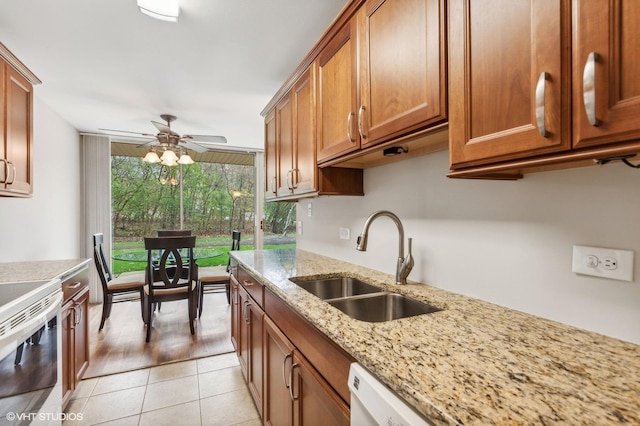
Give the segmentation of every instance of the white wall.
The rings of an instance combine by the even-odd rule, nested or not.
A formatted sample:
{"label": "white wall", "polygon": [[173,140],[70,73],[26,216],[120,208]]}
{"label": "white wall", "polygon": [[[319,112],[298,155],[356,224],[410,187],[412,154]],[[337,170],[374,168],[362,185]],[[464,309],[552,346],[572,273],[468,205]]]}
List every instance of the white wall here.
{"label": "white wall", "polygon": [[[406,237],[413,237],[413,254],[416,264],[409,278],[459,293],[640,344],[640,171],[619,164],[534,174],[514,182],[447,179],[448,151],[365,170],[365,197],[324,197],[298,202],[297,217],[303,222],[303,235],[298,237],[298,247],[394,274],[398,247],[398,236],[394,223],[386,217],[379,218],[370,227],[368,252],[355,251],[355,241],[367,216],[376,210],[387,209],[397,214],[403,222]],[[636,250],[634,281],[630,283],[576,275],[571,270],[573,243]],[[347,241],[339,239],[339,227],[350,227],[351,239]],[[308,203],[312,204],[312,217],[308,217]]]}
{"label": "white wall", "polygon": [[0,197],[0,262],[69,259],[80,259],[80,149],[78,132],[36,96],[34,100],[34,190],[32,198],[16,198]]}

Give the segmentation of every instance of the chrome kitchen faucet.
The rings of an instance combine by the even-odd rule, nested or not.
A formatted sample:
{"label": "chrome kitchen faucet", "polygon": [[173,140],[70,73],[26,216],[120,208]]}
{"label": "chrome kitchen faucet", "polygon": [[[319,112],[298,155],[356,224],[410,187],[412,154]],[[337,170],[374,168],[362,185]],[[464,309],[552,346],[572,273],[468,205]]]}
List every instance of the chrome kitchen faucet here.
{"label": "chrome kitchen faucet", "polygon": [[372,222],[377,218],[381,216],[386,216],[392,219],[396,225],[399,233],[399,252],[397,261],[396,276],[396,284],[407,284],[407,278],[411,271],[414,265],[414,261],[412,255],[412,238],[408,238],[408,255],[404,258],[404,231],[403,226],[398,216],[389,211],[383,210],[374,213],[369,216],[365,222],[362,232],[357,239],[357,245],[356,249],[360,251],[366,251],[367,245],[369,228]]}

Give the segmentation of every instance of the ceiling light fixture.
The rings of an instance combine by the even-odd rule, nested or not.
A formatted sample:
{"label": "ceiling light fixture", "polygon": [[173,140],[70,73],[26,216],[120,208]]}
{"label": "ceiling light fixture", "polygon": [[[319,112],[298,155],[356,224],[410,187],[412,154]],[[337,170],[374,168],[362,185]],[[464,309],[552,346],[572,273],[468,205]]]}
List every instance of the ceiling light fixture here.
{"label": "ceiling light fixture", "polygon": [[156,151],[157,148],[151,148],[146,154],[143,159],[144,162],[152,164],[159,163],[163,166],[173,167],[179,164],[182,165],[187,165],[194,164],[195,162],[185,149],[179,148],[177,155],[173,147],[160,147],[162,150],[162,154],[160,157]]}
{"label": "ceiling light fixture", "polygon": [[179,0],[137,0],[137,4],[141,13],[142,13],[157,19],[169,22],[176,22],[179,15]]}

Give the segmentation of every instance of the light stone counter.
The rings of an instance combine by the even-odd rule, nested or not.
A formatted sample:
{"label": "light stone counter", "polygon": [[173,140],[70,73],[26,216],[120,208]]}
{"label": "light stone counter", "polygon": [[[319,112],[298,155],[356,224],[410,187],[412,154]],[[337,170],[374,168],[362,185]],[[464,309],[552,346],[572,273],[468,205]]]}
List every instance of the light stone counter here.
{"label": "light stone counter", "polygon": [[36,281],[42,281],[65,277],[71,272],[81,268],[89,263],[91,259],[70,259],[66,260],[29,261],[21,262],[0,263],[0,283],[9,282]]}
{"label": "light stone counter", "polygon": [[[233,256],[246,270],[289,304],[409,403],[436,424],[562,424],[573,425],[640,424],[640,346],[449,292],[425,284],[393,285],[394,277],[370,269],[300,250],[234,251]],[[369,323],[355,320],[289,281],[290,277],[353,276],[444,309],[440,312],[381,323]]]}

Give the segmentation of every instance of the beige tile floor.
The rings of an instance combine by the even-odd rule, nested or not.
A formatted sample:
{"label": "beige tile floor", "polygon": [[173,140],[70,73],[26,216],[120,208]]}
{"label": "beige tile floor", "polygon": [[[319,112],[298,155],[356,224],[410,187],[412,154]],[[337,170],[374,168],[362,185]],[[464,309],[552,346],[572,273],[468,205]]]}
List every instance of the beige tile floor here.
{"label": "beige tile floor", "polygon": [[243,378],[235,352],[210,357],[170,364],[123,373],[83,380],[80,384],[66,410],[67,416],[64,426],[79,425],[185,425],[189,426],[202,425],[239,425],[248,426],[261,425],[259,417]]}

